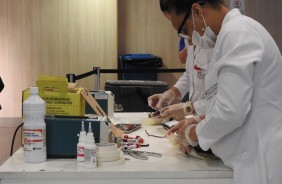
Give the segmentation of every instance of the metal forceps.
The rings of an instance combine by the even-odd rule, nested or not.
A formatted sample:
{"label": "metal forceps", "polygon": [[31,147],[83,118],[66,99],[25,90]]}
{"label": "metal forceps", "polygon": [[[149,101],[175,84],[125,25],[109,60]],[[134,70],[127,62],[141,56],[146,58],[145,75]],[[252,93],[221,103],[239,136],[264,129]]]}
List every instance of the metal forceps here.
{"label": "metal forceps", "polygon": [[148,160],[148,157],[146,156],[152,156],[161,158],[162,156],[162,154],[154,152],[139,151],[131,150],[123,150],[124,153],[129,155],[135,158],[143,160]]}

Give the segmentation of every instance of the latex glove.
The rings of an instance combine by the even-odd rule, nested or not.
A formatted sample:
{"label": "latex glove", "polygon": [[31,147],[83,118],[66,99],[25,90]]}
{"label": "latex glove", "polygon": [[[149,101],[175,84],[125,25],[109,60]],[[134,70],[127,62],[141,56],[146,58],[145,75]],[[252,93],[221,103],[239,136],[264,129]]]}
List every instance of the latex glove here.
{"label": "latex glove", "polygon": [[185,132],[186,140],[188,141],[189,145],[193,146],[191,147],[196,147],[198,144],[198,140],[192,140],[192,138],[190,137],[192,133],[191,134],[189,133],[193,131],[194,135],[196,135],[195,130],[196,132],[196,126],[198,125],[194,124],[189,125],[187,128],[186,126]]}
{"label": "latex glove", "polygon": [[179,141],[180,149],[182,152],[186,154],[187,153],[189,154],[192,150],[192,146],[191,146],[186,138],[186,128],[191,125],[199,123],[195,120],[196,119],[192,117],[192,118],[185,119],[181,121],[170,129],[168,131],[166,135],[168,136],[173,133],[177,132],[178,137]]}
{"label": "latex glove", "polygon": [[175,104],[173,105],[167,106],[159,110],[161,114],[161,116],[159,117],[163,118],[168,119],[172,118],[179,121],[180,120],[186,119],[185,118],[185,113],[184,109],[186,105],[186,103],[177,103],[179,104]]}
{"label": "latex glove", "polygon": [[165,91],[165,92],[161,94],[157,94],[153,95],[148,98],[148,105],[152,108],[156,110],[157,110],[167,105],[171,104],[173,100],[174,100],[176,95],[175,94],[173,91],[169,90]]}

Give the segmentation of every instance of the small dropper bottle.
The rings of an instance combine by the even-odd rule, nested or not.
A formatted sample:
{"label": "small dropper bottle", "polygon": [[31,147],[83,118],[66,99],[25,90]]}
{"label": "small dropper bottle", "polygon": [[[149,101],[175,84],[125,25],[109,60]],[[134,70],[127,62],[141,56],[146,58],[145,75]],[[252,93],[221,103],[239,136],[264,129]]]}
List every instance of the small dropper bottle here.
{"label": "small dropper bottle", "polygon": [[85,145],[86,137],[86,133],[84,125],[84,121],[82,121],[80,134],[79,135],[79,141],[77,145],[77,165],[80,166],[84,166],[85,157],[84,153]]}
{"label": "small dropper bottle", "polygon": [[89,122],[89,126],[88,131],[86,138],[85,151],[84,149],[85,160],[84,164],[85,168],[93,168],[97,167],[97,147],[95,143],[94,136],[94,135],[92,131],[91,122]]}

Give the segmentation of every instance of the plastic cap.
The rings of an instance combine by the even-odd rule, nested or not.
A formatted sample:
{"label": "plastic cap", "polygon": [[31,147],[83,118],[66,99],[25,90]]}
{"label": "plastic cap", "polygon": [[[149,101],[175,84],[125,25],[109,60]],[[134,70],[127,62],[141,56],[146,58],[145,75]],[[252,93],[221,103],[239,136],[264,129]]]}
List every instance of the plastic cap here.
{"label": "plastic cap", "polygon": [[89,133],[94,133],[92,131],[91,122],[89,122],[88,134]]}
{"label": "plastic cap", "polygon": [[38,87],[30,87],[30,94],[38,94]]}
{"label": "plastic cap", "polygon": [[87,136],[86,141],[93,142],[94,143],[95,142],[94,135],[92,131],[91,122],[89,122],[89,126]]}
{"label": "plastic cap", "polygon": [[82,121],[81,128],[81,132],[85,132],[84,121]]}
{"label": "plastic cap", "polygon": [[46,109],[46,105],[44,100],[38,95],[38,87],[30,87],[30,95],[23,103],[23,111],[24,113],[29,112],[41,112],[45,113]]}
{"label": "plastic cap", "polygon": [[87,138],[91,139],[91,141],[94,140],[94,135],[92,131],[91,122],[89,122],[89,126],[87,136]]}

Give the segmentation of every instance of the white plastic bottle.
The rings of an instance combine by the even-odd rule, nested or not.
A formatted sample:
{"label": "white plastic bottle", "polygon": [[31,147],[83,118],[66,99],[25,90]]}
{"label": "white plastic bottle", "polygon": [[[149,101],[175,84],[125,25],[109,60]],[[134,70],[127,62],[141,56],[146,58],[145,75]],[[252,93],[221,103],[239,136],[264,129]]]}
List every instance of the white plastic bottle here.
{"label": "white plastic bottle", "polygon": [[23,124],[24,132],[24,158],[25,162],[32,163],[42,162],[46,161],[46,125],[44,119],[44,118],[46,111],[46,106],[45,102],[38,94],[38,87],[30,87],[30,95],[23,103],[23,104],[24,126]]}
{"label": "white plastic bottle", "polygon": [[84,126],[84,121],[82,121],[81,130],[79,136],[79,141],[77,145],[77,165],[80,166],[84,166],[84,152],[85,146],[86,136],[86,132]]}
{"label": "white plastic bottle", "polygon": [[84,166],[86,168],[96,168],[97,166],[97,147],[95,143],[94,134],[92,133],[91,122],[89,122],[89,127],[88,132],[86,138],[86,140],[84,152],[84,159],[85,157]]}

